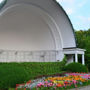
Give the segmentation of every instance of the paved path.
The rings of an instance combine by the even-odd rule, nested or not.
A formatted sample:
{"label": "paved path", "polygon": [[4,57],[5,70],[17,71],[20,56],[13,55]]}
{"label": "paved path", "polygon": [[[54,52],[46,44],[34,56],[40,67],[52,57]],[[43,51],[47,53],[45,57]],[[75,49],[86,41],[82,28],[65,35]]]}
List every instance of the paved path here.
{"label": "paved path", "polygon": [[69,89],[72,90],[90,90],[90,85],[88,86],[86,86],[74,89]]}

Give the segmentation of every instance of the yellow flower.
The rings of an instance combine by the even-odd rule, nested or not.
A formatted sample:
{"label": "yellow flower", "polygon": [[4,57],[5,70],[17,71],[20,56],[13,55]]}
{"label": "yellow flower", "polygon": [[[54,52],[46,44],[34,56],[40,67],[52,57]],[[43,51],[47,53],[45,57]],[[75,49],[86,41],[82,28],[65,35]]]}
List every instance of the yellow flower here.
{"label": "yellow flower", "polygon": [[58,81],[56,82],[63,85],[64,83],[64,81]]}
{"label": "yellow flower", "polygon": [[52,82],[55,84],[58,82],[56,80]]}

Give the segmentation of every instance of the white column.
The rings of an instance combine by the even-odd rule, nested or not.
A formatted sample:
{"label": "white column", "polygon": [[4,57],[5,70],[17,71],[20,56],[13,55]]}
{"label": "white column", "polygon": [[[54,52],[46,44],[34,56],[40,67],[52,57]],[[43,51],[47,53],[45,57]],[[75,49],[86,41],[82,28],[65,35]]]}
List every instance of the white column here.
{"label": "white column", "polygon": [[78,63],[78,55],[79,54],[75,53],[75,62]]}
{"label": "white column", "polygon": [[85,61],[84,54],[82,54],[82,64],[85,65]]}

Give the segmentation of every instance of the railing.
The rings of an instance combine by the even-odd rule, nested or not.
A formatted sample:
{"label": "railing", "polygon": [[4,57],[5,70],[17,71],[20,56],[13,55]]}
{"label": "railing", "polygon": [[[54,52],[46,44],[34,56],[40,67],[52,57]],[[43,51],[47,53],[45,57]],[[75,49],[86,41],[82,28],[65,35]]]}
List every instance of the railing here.
{"label": "railing", "polygon": [[54,50],[48,50],[44,51],[46,50],[38,51],[21,51],[7,50],[0,50],[0,62],[50,62],[51,61],[52,62],[56,60],[56,53],[58,53]]}

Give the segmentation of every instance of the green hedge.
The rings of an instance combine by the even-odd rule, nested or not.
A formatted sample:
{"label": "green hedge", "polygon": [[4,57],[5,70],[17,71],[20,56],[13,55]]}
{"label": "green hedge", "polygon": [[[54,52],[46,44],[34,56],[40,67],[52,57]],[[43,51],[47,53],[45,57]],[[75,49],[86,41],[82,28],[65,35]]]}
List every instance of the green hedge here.
{"label": "green hedge", "polygon": [[71,63],[67,65],[64,67],[64,70],[72,72],[86,72],[87,74],[88,70],[86,66],[79,63]]}
{"label": "green hedge", "polygon": [[27,62],[23,63],[0,63],[0,88],[8,88],[6,87],[14,88],[16,84],[23,83],[26,81],[31,80],[29,79],[33,79],[38,76],[45,75],[49,75],[59,73],[61,72],[66,63],[66,59],[64,58],[65,59],[61,62],[31,62],[25,63]]}
{"label": "green hedge", "polygon": [[13,64],[4,64],[0,65],[0,90],[2,89],[6,89],[10,87],[15,87],[16,85],[16,84],[24,82],[24,81],[29,79],[28,74],[23,67],[20,67]]}

